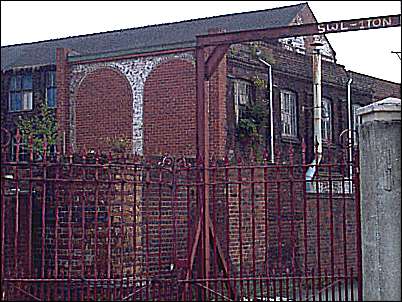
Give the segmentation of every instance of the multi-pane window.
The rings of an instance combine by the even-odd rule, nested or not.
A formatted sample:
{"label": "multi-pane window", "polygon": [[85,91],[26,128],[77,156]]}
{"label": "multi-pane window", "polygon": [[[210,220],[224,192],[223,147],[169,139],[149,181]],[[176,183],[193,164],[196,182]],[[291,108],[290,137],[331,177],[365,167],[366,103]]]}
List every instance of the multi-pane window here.
{"label": "multi-pane window", "polygon": [[327,142],[331,141],[332,137],[332,114],[331,103],[329,99],[323,98],[321,103],[322,121],[321,125],[322,137],[323,141],[327,141]]}
{"label": "multi-pane window", "polygon": [[9,111],[17,111],[32,110],[32,94],[33,96],[32,87],[32,74],[27,74],[25,75],[16,75],[12,76],[10,80],[9,97]]}
{"label": "multi-pane window", "polygon": [[[19,156],[18,160],[21,161],[28,161],[30,157],[31,147],[28,143],[26,139],[21,138],[21,140],[19,146]],[[15,137],[13,137],[10,144],[11,148],[11,160],[16,161],[17,143]],[[49,158],[57,155],[56,154],[57,149],[56,145],[49,145],[47,151],[47,157]],[[35,150],[33,146],[33,156],[34,160],[37,159],[43,159],[42,155],[44,154]]]}
{"label": "multi-pane window", "polygon": [[358,115],[357,117],[357,109],[361,108],[362,106],[358,104],[353,104],[352,107],[353,125],[352,124],[353,135],[353,139],[354,145],[357,145],[358,141],[358,135],[357,137],[358,131],[357,133],[360,122]]}
{"label": "multi-pane window", "polygon": [[297,111],[296,94],[290,91],[283,90],[281,93],[281,110],[282,132],[283,136],[293,137],[297,137]]}
{"label": "multi-pane window", "polygon": [[56,106],[56,80],[56,72],[54,71],[48,71],[46,74],[46,94],[47,106],[51,108],[57,107]]}
{"label": "multi-pane window", "polygon": [[246,108],[247,104],[249,104],[251,100],[252,91],[252,87],[251,83],[248,82],[243,80],[235,80],[233,81],[234,87],[234,92],[233,90],[234,100],[234,106],[236,118],[236,123],[238,123],[240,118],[242,118],[242,114],[243,114]]}
{"label": "multi-pane window", "polygon": [[[29,158],[29,148],[28,144],[26,140],[21,139],[20,143],[19,144],[19,148],[18,153],[19,151],[19,156],[18,161],[27,161]],[[15,137],[13,137],[11,141],[11,160],[15,161],[16,159],[17,147],[17,143]]]}

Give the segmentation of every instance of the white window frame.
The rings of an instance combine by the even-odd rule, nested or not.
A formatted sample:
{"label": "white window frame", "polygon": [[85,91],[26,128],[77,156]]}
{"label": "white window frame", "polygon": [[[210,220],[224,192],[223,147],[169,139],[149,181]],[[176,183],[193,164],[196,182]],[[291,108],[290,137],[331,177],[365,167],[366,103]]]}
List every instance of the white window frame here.
{"label": "white window frame", "polygon": [[[45,91],[46,99],[46,103],[49,108],[56,108],[57,106],[57,95],[56,76],[56,71],[51,70],[46,72],[46,87]],[[55,102],[54,106],[51,106],[49,105],[48,92],[50,89],[54,89],[55,91]],[[54,73],[54,76],[52,77],[53,81],[52,80],[50,84],[49,81],[51,72],[52,73]]]}
{"label": "white window frame", "polygon": [[[19,150],[19,161],[21,162],[26,161],[29,159],[30,153],[30,148],[29,143],[21,138]],[[16,161],[16,145],[17,145],[15,137],[13,137],[10,144],[11,148],[11,160]],[[57,152],[57,144],[47,146],[49,147],[49,151],[46,155],[50,157],[52,156],[56,156]],[[38,153],[34,151],[33,153],[34,159],[38,157]],[[41,155],[40,158],[42,158]]]}
{"label": "white window frame", "polygon": [[234,81],[233,79],[233,90],[234,104],[234,108],[236,120],[236,124],[238,124],[241,117],[241,112],[251,101],[251,97],[252,85],[249,81],[239,79],[235,79]]}
{"label": "white window frame", "polygon": [[[24,141],[21,137],[21,140],[19,146],[19,157],[18,161],[27,161],[29,157],[29,149],[28,142]],[[12,161],[16,161],[16,149],[17,143],[15,137],[12,137],[10,145],[11,145],[11,159]]]}
{"label": "white window frame", "polygon": [[321,125],[322,133],[322,140],[325,142],[331,142],[332,140],[332,104],[330,99],[326,98],[322,98],[322,105],[321,103],[322,110],[321,108],[322,114],[322,121]]}
{"label": "white window frame", "polygon": [[[14,112],[31,111],[33,108],[33,89],[32,74],[27,74],[23,75],[12,75],[10,79],[9,94],[9,112]],[[12,94],[16,94],[18,93],[22,94],[21,95],[21,99],[22,105],[21,109],[12,109]],[[24,76],[30,76],[31,78],[31,88],[27,89],[23,87],[23,80],[22,80]],[[12,82],[15,77],[15,81],[20,80],[21,82],[21,86],[19,89],[11,90]]]}
{"label": "white window frame", "polygon": [[281,90],[280,94],[281,106],[281,120],[282,128],[281,132],[283,137],[297,138],[298,134],[298,129],[297,106],[297,100],[296,93],[288,90]]}

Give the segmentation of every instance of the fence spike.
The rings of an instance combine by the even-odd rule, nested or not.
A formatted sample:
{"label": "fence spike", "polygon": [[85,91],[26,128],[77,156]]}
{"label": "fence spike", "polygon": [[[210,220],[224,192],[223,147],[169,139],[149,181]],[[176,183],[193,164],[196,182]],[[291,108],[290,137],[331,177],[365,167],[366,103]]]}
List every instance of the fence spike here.
{"label": "fence spike", "polygon": [[251,148],[250,153],[250,162],[251,164],[255,163],[255,152],[254,148]]}
{"label": "fence spike", "polygon": [[215,153],[212,153],[211,157],[210,155],[210,165],[211,167],[215,167],[216,165],[215,166],[216,162],[216,157]]}
{"label": "fence spike", "polygon": [[69,153],[67,155],[69,163],[70,164],[74,163],[73,162],[73,155],[69,150]]}
{"label": "fence spike", "polygon": [[304,138],[302,138],[302,146],[301,144],[302,152],[302,164],[304,165],[306,162],[306,144]]}
{"label": "fence spike", "polygon": [[20,148],[21,136],[20,131],[17,127],[15,138],[16,142],[16,160],[18,163],[19,159]]}
{"label": "fence spike", "polygon": [[224,165],[227,166],[229,165],[229,160],[228,155],[226,152],[223,159],[224,163]]}
{"label": "fence spike", "polygon": [[294,154],[293,144],[291,143],[289,147],[289,161],[291,165],[293,164]]}
{"label": "fence spike", "polygon": [[28,139],[29,151],[29,157],[30,161],[33,161],[33,139],[32,135],[29,135]]}
{"label": "fence spike", "polygon": [[281,151],[279,147],[277,145],[275,152],[275,156],[278,163],[281,161]]}
{"label": "fence spike", "polygon": [[269,152],[267,148],[265,148],[263,154],[263,161],[266,162],[269,160]]}
{"label": "fence spike", "polygon": [[237,165],[241,165],[242,163],[242,158],[239,154],[236,158],[236,163]]}
{"label": "fence spike", "polygon": [[47,147],[48,145],[47,138],[45,135],[43,141],[42,147],[43,145],[43,161],[46,161],[47,159]]}

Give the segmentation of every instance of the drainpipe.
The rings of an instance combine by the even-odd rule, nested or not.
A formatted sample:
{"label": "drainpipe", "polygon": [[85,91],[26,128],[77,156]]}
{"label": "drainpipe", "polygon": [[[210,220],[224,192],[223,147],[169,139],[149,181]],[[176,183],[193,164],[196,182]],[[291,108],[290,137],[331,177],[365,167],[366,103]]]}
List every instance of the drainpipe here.
{"label": "drainpipe", "polygon": [[272,69],[272,65],[267,62],[260,57],[261,51],[257,49],[257,56],[259,61],[268,67],[269,88],[269,98],[270,118],[270,151],[271,149],[270,155],[270,159],[271,163],[274,163],[274,135],[274,131],[273,124],[274,126],[273,119],[273,90]]}
{"label": "drainpipe", "polygon": [[348,114],[348,131],[349,157],[349,169],[350,185],[351,185],[353,169],[352,168],[352,120],[352,115],[351,96],[351,84],[353,80],[352,78],[349,78],[347,84],[347,94]]}
{"label": "drainpipe", "polygon": [[[320,50],[323,45],[320,41],[315,41],[311,44],[313,47],[313,79],[314,107],[314,143],[318,145],[316,150],[314,146],[314,152],[318,151],[317,152],[314,159],[310,165],[306,173],[306,180],[310,180],[313,178],[316,171],[316,168],[321,161],[322,157],[322,146],[321,117],[322,113],[321,102],[321,52]],[[308,185],[311,183],[307,183]]]}

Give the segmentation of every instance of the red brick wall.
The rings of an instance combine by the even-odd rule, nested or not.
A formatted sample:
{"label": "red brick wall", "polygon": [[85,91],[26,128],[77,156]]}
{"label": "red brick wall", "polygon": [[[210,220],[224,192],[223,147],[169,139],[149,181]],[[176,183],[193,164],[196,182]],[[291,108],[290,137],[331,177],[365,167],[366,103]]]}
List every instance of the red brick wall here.
{"label": "red brick wall", "polygon": [[352,90],[360,90],[367,91],[372,93],[372,102],[378,101],[385,98],[390,97],[401,98],[401,86],[395,83],[383,80],[373,77],[355,72],[350,72],[350,75],[353,79],[352,86],[351,84]]}
{"label": "red brick wall", "polygon": [[57,100],[57,105],[56,116],[58,123],[58,127],[59,131],[58,134],[61,140],[58,146],[58,150],[63,151],[63,138],[65,138],[65,142],[66,152],[71,151],[71,143],[69,139],[69,97],[69,91],[70,71],[67,59],[69,49],[59,48],[56,51],[56,70]]}
{"label": "red brick wall", "polygon": [[[126,79],[119,72],[109,68],[104,68],[95,71],[87,75],[83,80],[77,89],[76,96],[76,105],[75,109],[76,115],[76,137],[77,151],[84,147],[89,148],[107,150],[111,148],[105,139],[115,137],[124,137],[132,140],[132,124],[133,120],[131,87]],[[132,144],[131,142],[127,149],[131,150]]]}
{"label": "red brick wall", "polygon": [[144,93],[143,123],[144,127],[144,155],[164,154],[194,156],[196,151],[196,119],[195,68],[190,62],[182,60],[172,60],[163,63],[156,67],[151,73],[145,82]]}

